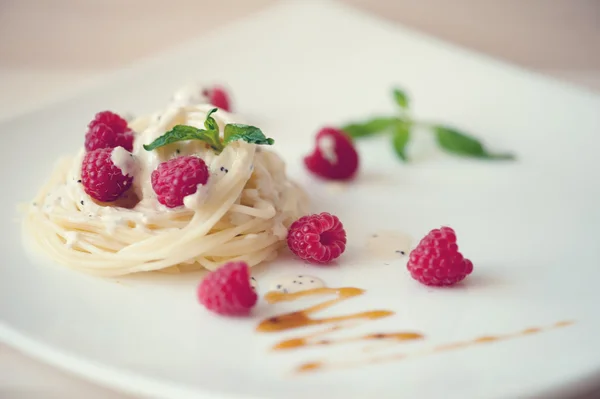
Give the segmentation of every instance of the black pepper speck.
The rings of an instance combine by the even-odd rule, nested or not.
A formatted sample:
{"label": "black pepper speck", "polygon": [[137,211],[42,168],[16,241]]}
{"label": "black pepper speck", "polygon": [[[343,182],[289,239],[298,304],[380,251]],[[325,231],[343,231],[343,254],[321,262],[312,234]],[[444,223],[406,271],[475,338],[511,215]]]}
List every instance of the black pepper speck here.
{"label": "black pepper speck", "polygon": [[277,285],[276,289],[277,287],[277,289],[281,289],[282,286],[281,285]]}
{"label": "black pepper speck", "polygon": [[80,179],[76,181],[78,182],[76,183],[80,183],[83,181]]}
{"label": "black pepper speck", "polygon": [[80,201],[81,205],[84,205],[84,201],[82,200]]}
{"label": "black pepper speck", "polygon": [[180,149],[176,149],[176,153],[179,154],[181,153]]}

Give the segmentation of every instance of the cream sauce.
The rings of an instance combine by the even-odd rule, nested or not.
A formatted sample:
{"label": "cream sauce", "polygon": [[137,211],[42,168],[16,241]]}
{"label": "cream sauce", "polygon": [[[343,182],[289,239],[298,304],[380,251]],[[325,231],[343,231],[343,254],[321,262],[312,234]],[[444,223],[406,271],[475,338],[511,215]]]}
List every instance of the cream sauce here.
{"label": "cream sauce", "polygon": [[325,282],[320,278],[313,276],[301,274],[295,274],[291,275],[287,275],[274,279],[269,286],[269,291],[272,291],[284,293],[294,293],[311,289],[327,287],[326,286]]}
{"label": "cream sauce", "polygon": [[405,233],[398,231],[380,231],[368,237],[366,245],[370,253],[375,258],[389,260],[398,259],[410,253],[412,242],[411,236]]}
{"label": "cream sauce", "polygon": [[115,147],[111,153],[111,160],[115,166],[119,168],[124,176],[134,176],[136,171],[136,163],[133,155],[122,147]]}

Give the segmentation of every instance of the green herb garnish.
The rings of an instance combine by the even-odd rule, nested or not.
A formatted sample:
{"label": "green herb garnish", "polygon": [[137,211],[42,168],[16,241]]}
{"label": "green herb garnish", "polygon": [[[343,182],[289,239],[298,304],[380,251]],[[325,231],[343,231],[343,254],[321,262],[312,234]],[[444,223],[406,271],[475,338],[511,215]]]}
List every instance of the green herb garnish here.
{"label": "green herb garnish", "polygon": [[408,97],[405,92],[397,88],[396,87],[393,91],[394,98],[397,104],[404,110],[408,110],[409,106],[409,101]]}
{"label": "green herb garnish", "polygon": [[224,139],[221,140],[219,128],[212,114],[216,112],[218,108],[213,108],[207,115],[204,124],[205,129],[200,129],[195,127],[184,125],[177,125],[148,145],[143,145],[145,150],[150,151],[169,144],[180,141],[193,140],[198,140],[203,141],[210,145],[214,151],[221,152],[227,144],[234,141],[241,140],[254,144],[269,145],[273,144],[274,140],[265,136],[259,128],[253,126],[240,124],[227,124],[224,129]]}
{"label": "green herb garnish", "polygon": [[481,158],[494,159],[513,159],[514,157],[510,154],[496,154],[488,152],[480,142],[474,138],[469,136],[454,129],[438,125],[433,127],[438,144],[447,151],[459,155]]}
{"label": "green herb garnish", "polygon": [[274,139],[265,137],[261,130],[253,126],[244,125],[240,124],[227,124],[224,129],[224,142],[227,143],[238,140],[243,140],[247,142],[255,144],[267,145],[271,145],[274,143]]}
{"label": "green herb garnish", "polygon": [[397,123],[397,118],[393,117],[389,117],[387,118],[374,118],[369,120],[362,123],[350,124],[343,127],[343,130],[352,137],[355,138],[373,135],[379,133],[383,133]]}
{"label": "green herb garnish", "polygon": [[399,157],[404,161],[408,160],[406,155],[405,148],[408,143],[410,139],[410,126],[405,123],[396,123],[393,129],[393,134],[392,138],[393,144],[394,149],[398,157]]}
{"label": "green herb garnish", "polygon": [[512,154],[505,153],[497,154],[488,151],[480,141],[466,133],[443,125],[422,122],[414,120],[409,113],[409,107],[410,103],[408,95],[400,89],[396,88],[392,91],[394,99],[399,108],[399,115],[387,117],[380,116],[358,123],[352,123],[340,128],[352,138],[356,139],[383,134],[391,134],[393,147],[398,157],[404,161],[408,161],[406,153],[406,147],[415,128],[420,127],[432,131],[439,146],[444,150],[455,155],[474,158],[487,159],[515,159]]}

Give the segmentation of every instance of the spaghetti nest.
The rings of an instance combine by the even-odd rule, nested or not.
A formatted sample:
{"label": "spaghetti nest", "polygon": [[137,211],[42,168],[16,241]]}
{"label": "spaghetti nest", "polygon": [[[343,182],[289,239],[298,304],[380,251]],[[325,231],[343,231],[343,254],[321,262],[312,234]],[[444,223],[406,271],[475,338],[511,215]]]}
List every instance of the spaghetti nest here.
{"label": "spaghetti nest", "polygon": [[[82,188],[80,175],[84,149],[74,158],[60,160],[47,183],[43,186],[28,209],[24,222],[24,235],[58,263],[96,275],[115,276],[146,271],[178,272],[205,269],[214,270],[226,261],[241,260],[252,266],[274,258],[285,240],[288,225],[307,212],[307,200],[303,191],[286,177],[284,161],[274,152],[243,141],[232,142],[218,154],[201,141],[184,141],[167,145],[150,152],[142,147],[178,124],[201,127],[210,106],[197,105],[170,108],[161,113],[133,120],[129,125],[135,132],[133,155],[133,187],[114,203],[97,203]],[[159,164],[173,157],[185,155],[198,156],[206,162],[211,173],[205,189],[185,198],[183,207],[169,209],[158,203],[150,182],[150,175]],[[221,111],[216,120],[220,127],[229,122],[230,114]]]}

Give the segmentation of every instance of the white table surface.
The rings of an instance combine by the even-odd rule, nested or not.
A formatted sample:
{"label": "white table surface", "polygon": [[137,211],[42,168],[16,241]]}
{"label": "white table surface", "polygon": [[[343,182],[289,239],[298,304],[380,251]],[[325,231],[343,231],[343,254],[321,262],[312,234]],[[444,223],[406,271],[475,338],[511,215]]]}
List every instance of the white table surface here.
{"label": "white table surface", "polygon": [[[224,23],[233,23],[237,19],[269,5],[277,0],[226,0],[220,1],[190,0],[57,0],[0,0],[0,121],[71,95],[100,82],[107,73]],[[507,0],[500,2],[485,0],[426,0],[419,2],[408,0],[345,0],[348,3],[431,34],[556,77],[600,93],[600,3],[596,0],[581,0],[569,2],[557,0]],[[86,398],[123,399],[129,397],[84,381],[26,356],[0,343],[0,398]],[[600,390],[580,398],[600,398]]]}

